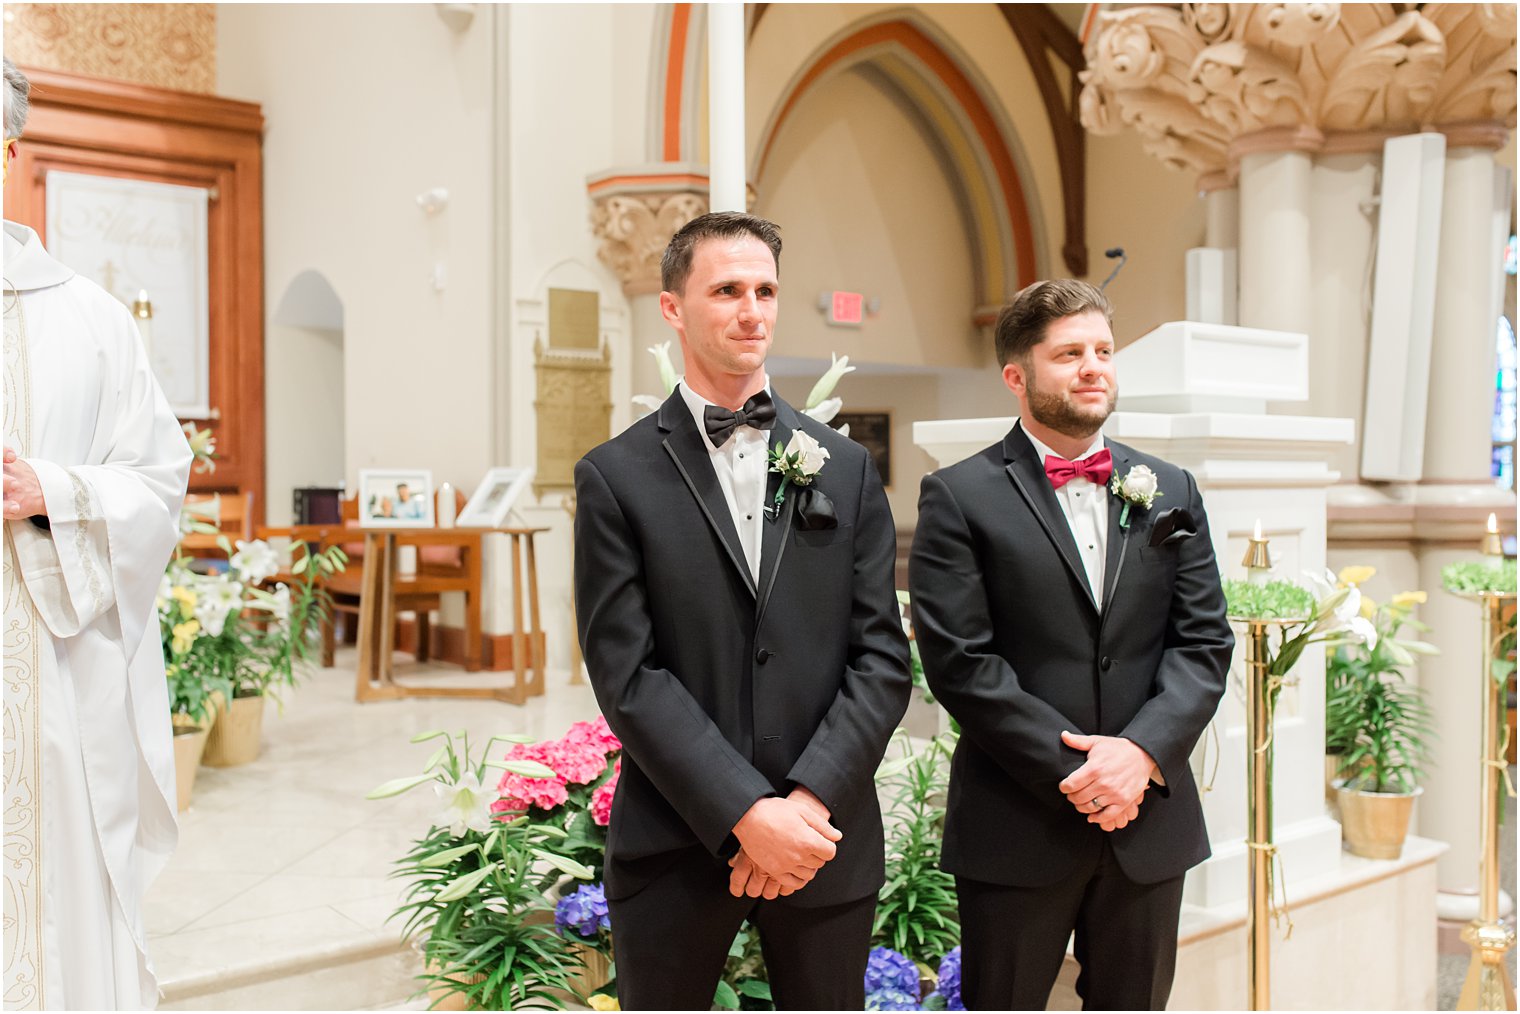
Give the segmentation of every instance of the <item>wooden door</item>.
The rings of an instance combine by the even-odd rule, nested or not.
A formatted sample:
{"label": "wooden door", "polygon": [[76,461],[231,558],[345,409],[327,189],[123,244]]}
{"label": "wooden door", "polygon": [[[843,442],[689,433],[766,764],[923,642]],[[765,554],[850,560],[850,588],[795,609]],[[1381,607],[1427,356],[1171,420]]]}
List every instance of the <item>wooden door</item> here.
{"label": "wooden door", "polygon": [[[24,69],[32,84],[30,117],[4,192],[5,218],[33,227],[46,243],[46,174],[56,170],[207,188],[212,193],[208,205],[210,418],[183,420],[215,432],[218,459],[214,473],[192,475],[190,489],[197,492],[254,493],[254,524],[263,522],[265,464],[261,140],[264,117],[256,104],[54,71]],[[89,277],[92,266],[68,265]]]}

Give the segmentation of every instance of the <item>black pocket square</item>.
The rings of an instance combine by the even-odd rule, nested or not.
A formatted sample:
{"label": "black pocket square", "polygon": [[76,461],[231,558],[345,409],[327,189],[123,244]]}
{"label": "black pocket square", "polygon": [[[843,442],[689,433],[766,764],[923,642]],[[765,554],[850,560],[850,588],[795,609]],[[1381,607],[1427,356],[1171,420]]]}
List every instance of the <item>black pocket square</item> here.
{"label": "black pocket square", "polygon": [[1148,546],[1157,547],[1179,543],[1197,534],[1197,529],[1189,510],[1179,507],[1166,511],[1158,516],[1153,524]]}
{"label": "black pocket square", "polygon": [[796,528],[805,531],[814,531],[838,528],[838,519],[831,499],[819,489],[809,486],[800,488],[797,496],[796,519]]}

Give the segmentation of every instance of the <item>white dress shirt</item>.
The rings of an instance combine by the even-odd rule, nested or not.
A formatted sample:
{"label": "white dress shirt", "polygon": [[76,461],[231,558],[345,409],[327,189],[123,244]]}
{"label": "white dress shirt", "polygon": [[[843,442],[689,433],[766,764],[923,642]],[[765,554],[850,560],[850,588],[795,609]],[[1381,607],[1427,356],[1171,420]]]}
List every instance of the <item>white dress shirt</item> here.
{"label": "white dress shirt", "polygon": [[[1101,610],[1106,564],[1106,544],[1108,533],[1108,487],[1094,483],[1082,476],[1078,476],[1054,491],[1077,545],[1097,605]],[[1042,467],[1046,456],[1064,458],[1032,435],[1025,428],[1024,432],[1039,455]],[[1103,437],[1099,433],[1086,451],[1073,460],[1083,460],[1104,449]]]}
{"label": "white dress shirt", "polygon": [[[750,426],[739,426],[721,446],[715,447],[707,435],[704,414],[705,406],[713,404],[691,390],[683,381],[678,386],[708,449],[715,473],[731,514],[751,576],[758,588],[768,467],[768,439],[771,431],[762,431]],[[768,379],[764,390],[770,393]]]}

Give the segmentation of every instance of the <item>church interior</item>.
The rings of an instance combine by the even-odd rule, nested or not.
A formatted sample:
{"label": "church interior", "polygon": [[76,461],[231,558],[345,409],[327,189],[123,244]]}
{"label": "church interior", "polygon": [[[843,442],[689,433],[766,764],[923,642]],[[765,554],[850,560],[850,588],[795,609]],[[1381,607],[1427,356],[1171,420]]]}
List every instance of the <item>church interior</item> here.
{"label": "church interior", "polygon": [[[1241,620],[1224,703],[1193,755],[1213,854],[1187,878],[1171,1009],[1514,1009],[1516,404],[1516,8],[1514,4],[532,4],[4,4],[4,52],[32,81],[31,112],[4,190],[5,219],[32,227],[51,253],[131,309],[160,382],[197,452],[182,542],[165,589],[245,566],[221,538],[273,548],[260,578],[289,580],[302,633],[291,665],[248,690],[174,676],[180,843],[143,903],[163,1009],[413,1009],[476,1006],[492,967],[450,992],[425,941],[447,923],[400,911],[430,877],[415,858],[422,839],[480,833],[471,805],[431,774],[457,749],[487,763],[480,806],[533,788],[538,745],[598,735],[572,602],[575,461],[662,402],[683,365],[660,308],[660,255],[675,230],[718,204],[720,164],[749,210],[781,226],[784,297],[767,368],[776,393],[848,427],[876,460],[898,534],[898,587],[905,595],[921,478],[1003,438],[1019,408],[1000,379],[991,336],[998,309],[1039,278],[1087,279],[1111,300],[1120,395],[1104,434],[1188,468],[1201,489],[1223,578],[1337,583],[1391,644],[1386,673],[1423,709],[1410,731],[1422,757],[1393,844],[1356,842],[1340,734],[1358,739],[1343,686],[1357,671],[1342,646],[1313,643],[1258,707],[1257,620]],[[553,1003],[610,1010],[606,933],[574,943],[580,985]],[[922,759],[953,733],[945,711],[917,692],[890,758]],[[595,779],[541,805],[574,808],[594,838],[617,768],[604,752]],[[769,994],[750,959],[736,953],[718,1006],[762,1010]],[[912,1001],[942,1000],[944,947],[923,945]],[[1459,584],[1478,563],[1509,570],[1507,590]],[[1050,1009],[1080,1008],[1070,956]]]}

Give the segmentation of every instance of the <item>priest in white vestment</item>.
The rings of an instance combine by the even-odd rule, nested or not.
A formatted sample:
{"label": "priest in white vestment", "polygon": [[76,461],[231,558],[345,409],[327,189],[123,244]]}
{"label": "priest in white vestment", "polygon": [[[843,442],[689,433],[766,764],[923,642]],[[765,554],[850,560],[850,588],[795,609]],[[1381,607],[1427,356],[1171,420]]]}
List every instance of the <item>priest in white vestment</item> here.
{"label": "priest in white vestment", "polygon": [[[155,605],[157,587],[178,536],[177,522],[193,458],[184,435],[157,384],[129,310],[101,288],[50,257],[32,229],[4,222],[4,789],[4,1004],[7,1009],[141,1009],[156,1006],[158,988],[148,958],[142,904],[145,890],[167,860],[176,838],[173,750],[163,658]],[[7,58],[5,65],[6,164],[24,123],[27,84]]]}

